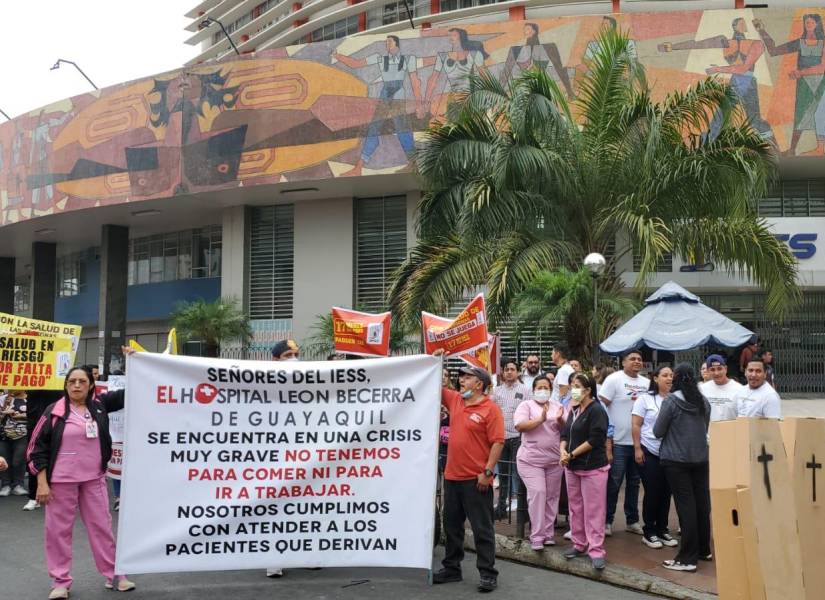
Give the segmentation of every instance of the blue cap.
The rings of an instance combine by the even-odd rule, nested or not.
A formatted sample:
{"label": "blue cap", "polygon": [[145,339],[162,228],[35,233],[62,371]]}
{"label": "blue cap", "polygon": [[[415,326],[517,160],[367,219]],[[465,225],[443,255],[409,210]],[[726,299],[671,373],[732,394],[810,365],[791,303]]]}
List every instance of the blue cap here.
{"label": "blue cap", "polygon": [[724,357],[718,354],[710,354],[706,359],[705,363],[707,367],[711,367],[714,363],[718,363],[720,365],[726,365],[726,361]]}

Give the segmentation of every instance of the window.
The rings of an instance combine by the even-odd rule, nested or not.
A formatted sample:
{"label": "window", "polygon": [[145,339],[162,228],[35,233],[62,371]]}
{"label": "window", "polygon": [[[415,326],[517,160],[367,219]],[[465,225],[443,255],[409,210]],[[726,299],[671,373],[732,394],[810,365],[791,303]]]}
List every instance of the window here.
{"label": "window", "polygon": [[[672,272],[673,268],[673,258],[672,253],[668,252],[663,256],[655,267],[654,272]],[[633,271],[637,272],[641,270],[642,257],[634,243],[633,254]]]}
{"label": "window", "polygon": [[58,258],[56,267],[57,279],[58,297],[69,297],[77,295],[86,290],[87,280],[86,272],[87,262],[87,252],[82,252],[63,256]]}
{"label": "window", "polygon": [[392,273],[400,266],[407,256],[407,207],[406,196],[355,199],[355,265],[354,306],[370,311],[383,310],[386,306],[386,297]]}
{"label": "window", "polygon": [[30,305],[31,279],[29,276],[15,281],[14,289],[14,314],[20,314],[30,311]]}
{"label": "window", "polygon": [[354,15],[322,27],[310,33],[307,37],[310,42],[316,42],[342,38],[358,32],[358,15]]}
{"label": "window", "polygon": [[498,1],[505,1],[503,0],[441,0],[440,3],[441,12],[445,12],[477,6],[492,4]]}
{"label": "window", "polygon": [[221,257],[222,231],[220,225],[213,225],[200,229],[183,231],[131,239],[129,243],[128,284],[133,285],[196,278],[220,277],[221,273]]}
{"label": "window", "polygon": [[777,183],[758,203],[758,212],[760,216],[769,217],[812,217],[825,216],[825,179],[813,179],[811,180],[788,180]]}
{"label": "window", "polygon": [[[408,17],[407,11],[403,1],[393,2],[382,7],[368,11],[367,16],[367,29],[370,29],[403,21],[407,21]],[[430,15],[430,0],[408,0],[408,2],[413,18]]]}
{"label": "window", "polygon": [[256,319],[293,318],[294,224],[294,204],[251,208],[251,226],[249,246],[249,318]]}

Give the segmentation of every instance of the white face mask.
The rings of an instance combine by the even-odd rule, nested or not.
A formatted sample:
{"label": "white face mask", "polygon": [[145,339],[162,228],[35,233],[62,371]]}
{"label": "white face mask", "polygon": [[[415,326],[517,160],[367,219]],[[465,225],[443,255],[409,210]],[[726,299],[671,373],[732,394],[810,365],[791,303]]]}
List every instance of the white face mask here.
{"label": "white face mask", "polygon": [[533,397],[536,402],[540,404],[548,403],[551,394],[549,390],[540,389],[533,392]]}
{"label": "white face mask", "polygon": [[462,393],[461,395],[463,399],[470,399],[473,395],[473,391],[471,390],[467,390],[463,392]]}
{"label": "white face mask", "polygon": [[577,406],[581,404],[583,394],[583,390],[580,388],[573,388],[571,391],[571,403],[573,406]]}

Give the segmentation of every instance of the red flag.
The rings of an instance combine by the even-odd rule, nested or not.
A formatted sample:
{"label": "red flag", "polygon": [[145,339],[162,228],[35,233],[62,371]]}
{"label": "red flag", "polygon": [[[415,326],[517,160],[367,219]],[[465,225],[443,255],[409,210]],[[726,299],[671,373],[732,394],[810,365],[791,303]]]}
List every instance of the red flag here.
{"label": "red flag", "polygon": [[424,334],[425,353],[431,354],[438,348],[444,349],[446,354],[450,355],[455,354],[462,355],[482,348],[486,348],[488,344],[488,337],[485,305],[483,294],[478,294],[457,317],[445,325],[443,318],[422,311],[422,322]]}
{"label": "red flag", "polygon": [[371,314],[336,307],[332,307],[332,314],[335,351],[339,352],[364,356],[389,356],[389,350],[391,312]]}

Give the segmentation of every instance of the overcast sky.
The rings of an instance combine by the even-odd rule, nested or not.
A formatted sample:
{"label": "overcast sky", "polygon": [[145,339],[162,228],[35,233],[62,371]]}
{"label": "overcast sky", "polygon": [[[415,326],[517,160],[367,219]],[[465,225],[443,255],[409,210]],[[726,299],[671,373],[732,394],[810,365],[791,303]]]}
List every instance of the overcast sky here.
{"label": "overcast sky", "polygon": [[184,45],[184,40],[193,34],[182,29],[190,22],[182,15],[197,4],[197,0],[63,0],[21,1],[3,0],[0,4],[0,20],[3,24],[3,32],[0,36],[0,60],[3,82],[0,86],[0,108],[12,118],[52,102],[88,91],[91,85],[70,65],[62,64],[59,70],[49,70],[58,58],[75,61],[99,88],[177,68],[197,54],[199,46]]}

